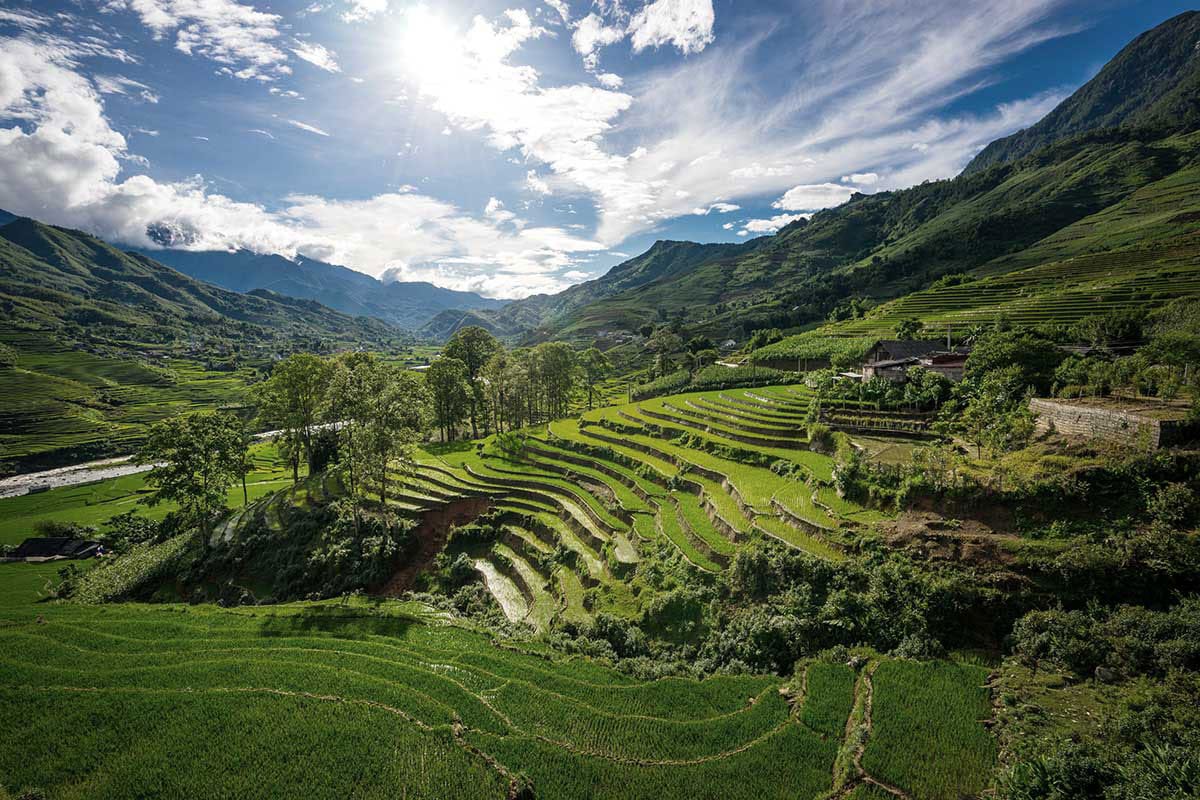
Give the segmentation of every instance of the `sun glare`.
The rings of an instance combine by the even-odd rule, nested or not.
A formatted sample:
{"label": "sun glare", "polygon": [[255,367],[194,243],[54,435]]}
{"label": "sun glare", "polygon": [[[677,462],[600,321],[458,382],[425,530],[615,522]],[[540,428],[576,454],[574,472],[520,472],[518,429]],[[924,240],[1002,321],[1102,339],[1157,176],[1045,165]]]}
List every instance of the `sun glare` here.
{"label": "sun glare", "polygon": [[443,17],[423,5],[417,5],[407,11],[402,22],[403,28],[400,38],[399,64],[404,73],[422,84],[450,77],[447,73],[456,70],[461,62],[459,56],[463,44],[454,26]]}

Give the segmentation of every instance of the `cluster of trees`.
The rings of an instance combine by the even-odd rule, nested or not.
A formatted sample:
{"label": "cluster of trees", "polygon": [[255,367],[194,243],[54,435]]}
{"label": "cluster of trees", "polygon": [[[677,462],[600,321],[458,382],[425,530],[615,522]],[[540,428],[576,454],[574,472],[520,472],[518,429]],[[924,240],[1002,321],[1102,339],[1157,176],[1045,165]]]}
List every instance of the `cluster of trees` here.
{"label": "cluster of trees", "polygon": [[[347,353],[328,359],[310,354],[295,354],[277,363],[270,377],[253,390],[259,409],[258,424],[278,429],[277,444],[291,463],[294,481],[298,481],[302,460],[312,473],[335,467],[351,502],[356,526],[361,523],[361,513],[368,490],[376,491],[380,507],[385,507],[391,477],[411,465],[411,449],[427,435],[432,412],[431,394],[420,375],[385,363],[370,353]],[[248,427],[240,417],[227,411],[199,411],[168,418],[152,425],[136,460],[153,466],[147,481],[155,490],[148,502],[153,504],[169,501],[179,504],[181,517],[201,529],[207,542],[211,536],[213,523],[225,506],[229,489],[240,479],[243,489],[243,502],[247,502],[246,476],[251,470]]]}
{"label": "cluster of trees", "polygon": [[942,374],[918,366],[907,370],[905,383],[899,383],[880,378],[863,381],[856,378],[841,377],[835,369],[818,370],[808,374],[806,384],[815,391],[818,404],[833,406],[863,406],[879,410],[891,410],[908,409],[914,411],[924,411],[937,408],[950,398],[953,386],[952,382]]}
{"label": "cluster of trees", "polygon": [[454,440],[461,427],[468,425],[473,438],[495,432],[499,433],[565,416],[572,400],[581,393],[586,395],[588,407],[593,406],[597,387],[611,372],[612,366],[607,356],[594,346],[580,354],[563,342],[542,343],[534,347],[508,350],[485,329],[473,326],[461,329],[448,341],[440,356],[431,363],[426,373],[426,384],[432,397],[434,422],[443,441]]}

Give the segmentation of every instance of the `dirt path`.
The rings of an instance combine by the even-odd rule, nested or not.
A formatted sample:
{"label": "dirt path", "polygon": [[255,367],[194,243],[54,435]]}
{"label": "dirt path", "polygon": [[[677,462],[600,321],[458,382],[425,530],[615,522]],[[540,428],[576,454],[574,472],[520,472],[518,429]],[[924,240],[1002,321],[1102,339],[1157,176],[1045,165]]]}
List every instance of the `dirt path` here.
{"label": "dirt path", "polygon": [[[862,733],[854,745],[851,754],[851,764],[855,774],[846,778],[840,788],[836,788],[829,796],[830,800],[839,800],[849,796],[860,784],[869,783],[902,800],[913,800],[905,790],[881,780],[867,772],[861,762],[873,731],[873,674],[879,662],[872,662],[865,667],[862,679],[855,682],[851,715],[847,720],[844,742],[848,743],[851,736],[861,729]],[[860,690],[862,692],[863,714],[861,722],[855,725],[853,708],[857,708]],[[838,778],[836,763],[835,764],[834,786],[836,787]]]}
{"label": "dirt path", "polygon": [[470,497],[451,501],[439,508],[425,512],[420,523],[413,533],[418,542],[418,551],[398,570],[391,577],[377,593],[389,597],[397,597],[411,589],[417,576],[428,567],[445,546],[451,527],[465,525],[487,512],[492,506],[487,498]]}

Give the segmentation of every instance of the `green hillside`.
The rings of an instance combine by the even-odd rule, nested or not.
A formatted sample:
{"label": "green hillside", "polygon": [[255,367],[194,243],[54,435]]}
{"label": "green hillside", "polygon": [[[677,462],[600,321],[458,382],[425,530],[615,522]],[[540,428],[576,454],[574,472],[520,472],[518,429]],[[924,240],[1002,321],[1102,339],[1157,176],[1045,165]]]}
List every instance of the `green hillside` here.
{"label": "green hillside", "polygon": [[1195,58],[1195,44],[1200,34],[1200,12],[1190,10],[1137,37],[1110,61],[1095,77],[1042,120],[1029,128],[991,143],[966,167],[967,173],[983,170],[995,164],[1013,161],[1062,139],[1090,131],[1121,126],[1139,126],[1188,131],[1200,124],[1200,61]]}
{"label": "green hillside", "polygon": [[[689,330],[718,338],[741,338],[761,327],[793,328],[861,314],[863,308],[930,287],[943,276],[977,271],[989,275],[1041,265],[1055,274],[1058,289],[1095,280],[1086,267],[1075,275],[1068,257],[1143,247],[1190,248],[1192,195],[1170,188],[1190,185],[1200,142],[1192,132],[1200,119],[1196,99],[1200,77],[1194,52],[1200,13],[1190,11],[1135,39],[1103,70],[1036,126],[990,146],[958,177],[901,190],[854,196],[846,203],[739,247],[710,245],[666,269],[650,270],[631,287],[624,282],[632,264],[659,262],[680,243],[662,243],[599,279],[559,295],[514,302],[501,311],[503,323],[492,326],[498,334],[539,340],[559,336],[587,342],[602,332],[630,333],[649,320],[681,320]],[[1146,259],[1137,279],[1173,285],[1172,270],[1189,261],[1187,252]],[[1186,282],[1175,290],[1149,290],[1163,299],[1191,292]],[[498,318],[485,313],[472,318],[495,324]],[[1086,245],[1076,238],[1082,230],[1092,231]],[[1119,241],[1106,235],[1121,230]]]}
{"label": "green hillside", "polygon": [[[629,294],[641,297],[655,286],[680,278],[688,282],[699,266],[753,251],[761,243],[757,240],[743,244],[704,244],[676,241],[659,241],[644,253],[614,267],[602,277],[573,286],[555,295],[537,295],[510,303],[498,310],[444,311],[422,329],[423,335],[443,340],[464,325],[480,325],[498,336],[544,338],[556,334],[570,335],[562,327],[562,319],[611,297]],[[609,321],[616,327],[628,330],[646,321],[644,317],[639,321],[616,314]],[[646,307],[644,302],[635,303],[639,313],[644,315]]]}
{"label": "green hillside", "polygon": [[197,281],[140,255],[126,253],[90,235],[19,218],[0,228],[0,346],[0,462],[9,468],[48,466],[128,452],[148,423],[181,410],[243,403],[246,386],[275,355],[301,349],[321,352],[350,347],[392,348],[406,343],[402,332],[378,320],[350,317],[313,302],[265,292],[242,295]]}

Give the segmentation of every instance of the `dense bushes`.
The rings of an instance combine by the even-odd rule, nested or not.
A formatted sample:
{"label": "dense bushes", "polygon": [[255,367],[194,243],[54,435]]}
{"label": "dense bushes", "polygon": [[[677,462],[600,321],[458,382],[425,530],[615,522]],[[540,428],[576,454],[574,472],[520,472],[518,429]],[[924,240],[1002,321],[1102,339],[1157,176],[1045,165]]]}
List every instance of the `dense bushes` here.
{"label": "dense bushes", "polygon": [[219,600],[229,603],[277,601],[331,597],[374,588],[387,580],[411,545],[411,521],[386,514],[359,514],[357,519],[349,502],[342,501],[316,507],[299,507],[281,503],[280,516],[288,535],[282,538],[263,513],[241,522],[236,538],[199,553],[180,575],[185,586],[193,587],[192,599]]}
{"label": "dense bushes", "polygon": [[998,796],[1004,800],[1075,800],[1079,798],[1096,798],[1100,800],[1190,800],[1200,795],[1200,681],[1195,674],[1175,673],[1151,689],[1148,696],[1126,697],[1120,707],[1105,720],[1097,737],[1085,740],[1067,739],[1022,742],[1023,756],[1000,776]]}
{"label": "dense bushes", "polygon": [[1016,656],[1030,667],[1051,667],[1089,676],[1101,669],[1122,677],[1145,675],[1162,676],[1174,670],[1200,670],[1200,598],[1191,596],[1167,611],[1154,611],[1140,606],[1123,606],[1111,610],[1099,608],[1075,611],[1048,611],[1032,612],[1019,620],[1013,629],[1013,645]]}

